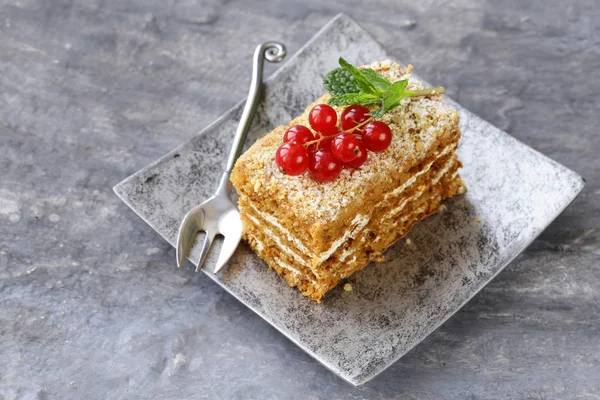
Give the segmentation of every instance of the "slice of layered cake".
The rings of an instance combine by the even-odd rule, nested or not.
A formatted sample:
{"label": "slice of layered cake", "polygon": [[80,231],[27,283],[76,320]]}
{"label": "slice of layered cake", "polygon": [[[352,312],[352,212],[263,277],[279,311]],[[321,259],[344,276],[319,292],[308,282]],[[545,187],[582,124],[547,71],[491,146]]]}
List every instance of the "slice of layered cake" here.
{"label": "slice of layered cake", "polygon": [[340,60],[343,67],[326,75],[325,86],[329,92],[307,108],[305,112],[286,126],[280,126],[255,143],[236,163],[231,179],[239,195],[239,206],[246,242],[268,265],[309,298],[318,301],[341,280],[362,269],[372,261],[384,261],[383,253],[389,246],[408,233],[416,223],[439,210],[443,199],[466,191],[458,172],[461,165],[455,152],[461,135],[456,111],[441,101],[442,88],[423,89],[421,82],[411,76],[409,69],[389,61],[378,62],[359,70]]}

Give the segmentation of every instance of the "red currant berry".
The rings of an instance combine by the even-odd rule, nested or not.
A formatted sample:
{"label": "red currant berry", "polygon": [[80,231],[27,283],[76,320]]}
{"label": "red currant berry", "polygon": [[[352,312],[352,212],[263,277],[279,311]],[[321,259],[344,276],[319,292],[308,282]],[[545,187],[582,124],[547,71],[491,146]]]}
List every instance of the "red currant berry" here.
{"label": "red currant berry", "polygon": [[339,176],[343,167],[342,163],[334,156],[330,149],[320,149],[309,155],[309,170],[314,180],[321,182],[328,182],[333,180]]}
{"label": "red currant berry", "polygon": [[375,152],[381,152],[387,149],[391,142],[392,138],[392,134],[390,129],[388,125],[380,121],[374,121],[369,123],[365,126],[365,130],[362,136],[365,147],[369,150]]}
{"label": "red currant berry", "polygon": [[343,162],[349,162],[355,159],[360,151],[359,146],[360,142],[353,134],[347,133],[341,133],[333,138],[331,145],[331,149],[334,156],[338,159]]}
{"label": "red currant berry", "polygon": [[[283,137],[283,143],[291,143],[293,142],[304,145],[307,142],[315,140],[315,136],[310,129],[302,125],[294,125],[288,129],[285,133]],[[316,146],[317,145],[313,144],[308,146],[308,150],[311,151],[315,150]]]}
{"label": "red currant berry", "polygon": [[364,143],[359,142],[359,152],[356,158],[351,161],[345,163],[345,167],[357,168],[361,167],[366,161],[368,157],[368,152],[366,148],[363,144]]}
{"label": "red currant berry", "polygon": [[314,106],[309,113],[309,123],[313,129],[326,135],[330,135],[334,134],[338,131],[337,124],[337,114],[335,110],[331,107],[325,104],[319,104]]}
{"label": "red currant berry", "polygon": [[[319,149],[330,149],[334,136],[332,136],[327,138],[326,138],[318,142],[317,147]],[[322,135],[318,133],[317,135],[318,137],[316,138],[320,138],[323,137]]]}
{"label": "red currant berry", "polygon": [[315,137],[310,129],[302,125],[294,125],[288,129],[285,133],[283,137],[283,142],[288,143],[295,142],[299,144],[305,144],[306,142],[315,140]]}
{"label": "red currant berry", "polygon": [[[341,115],[341,124],[342,130],[346,131],[350,130],[359,124],[365,121],[371,117],[369,109],[363,106],[359,105],[351,105],[344,110]],[[351,132],[358,134],[362,134],[364,127],[363,127]]]}
{"label": "red currant berry", "polygon": [[307,150],[302,144],[294,143],[285,143],[279,147],[276,153],[276,164],[282,169],[285,174],[293,176],[302,174],[309,167],[309,159]]}

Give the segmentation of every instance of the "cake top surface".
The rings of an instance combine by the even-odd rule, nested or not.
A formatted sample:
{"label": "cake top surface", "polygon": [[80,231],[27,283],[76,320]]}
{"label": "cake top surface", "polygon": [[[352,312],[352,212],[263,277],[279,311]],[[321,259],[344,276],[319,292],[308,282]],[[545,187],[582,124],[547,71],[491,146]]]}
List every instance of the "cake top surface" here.
{"label": "cake top surface", "polygon": [[[393,137],[390,147],[380,153],[370,153],[367,162],[358,169],[344,169],[338,178],[328,183],[320,183],[311,178],[308,171],[301,176],[289,176],[280,171],[275,161],[276,150],[282,143],[282,137],[289,126],[299,124],[309,127],[308,113],[315,104],[326,103],[330,95],[326,94],[308,107],[303,114],[285,126],[280,126],[254,144],[238,159],[232,174],[232,180],[238,191],[254,199],[268,198],[285,207],[299,218],[325,222],[335,220],[347,207],[359,204],[368,208],[368,204],[412,177],[408,172],[414,166],[433,157],[457,137],[458,125],[458,114],[443,102],[440,95],[402,99],[400,106],[384,114],[381,120],[390,126]],[[411,75],[411,70],[391,61],[378,61],[369,66],[393,82],[408,79],[408,90],[422,89],[423,84]],[[339,117],[345,107],[334,107]]]}

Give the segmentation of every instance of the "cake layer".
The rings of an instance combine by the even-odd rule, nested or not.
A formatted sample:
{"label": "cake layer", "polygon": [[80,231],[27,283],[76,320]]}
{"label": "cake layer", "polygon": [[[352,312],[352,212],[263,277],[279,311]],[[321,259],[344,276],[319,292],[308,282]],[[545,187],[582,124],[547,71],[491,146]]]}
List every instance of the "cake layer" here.
{"label": "cake layer", "polygon": [[411,210],[400,218],[395,218],[389,215],[376,222],[383,224],[390,223],[393,228],[378,233],[365,229],[358,241],[363,237],[369,239],[364,241],[363,245],[353,249],[345,261],[338,260],[332,264],[330,270],[321,270],[318,276],[307,266],[298,262],[296,256],[292,255],[290,251],[283,250],[277,239],[277,234],[269,233],[269,228],[265,228],[265,221],[243,213],[244,237],[253,249],[269,266],[286,279],[291,286],[298,287],[304,295],[314,300],[319,301],[325,293],[336,285],[339,281],[364,268],[369,262],[381,260],[383,251],[388,247],[407,233],[418,222],[439,209],[442,199],[454,195],[462,185],[462,181],[457,174],[450,172],[445,174],[439,183],[432,187],[420,196],[420,200],[410,204]]}
{"label": "cake layer", "polygon": [[[231,179],[239,194],[246,197],[260,211],[277,216],[277,222],[291,233],[312,253],[322,255],[315,258],[316,265],[329,258],[328,251],[333,253],[345,240],[339,241],[343,234],[356,226],[368,223],[358,217],[364,213],[364,205],[374,205],[384,200],[385,196],[406,183],[428,163],[434,160],[449,146],[457,144],[460,136],[457,112],[441,102],[441,96],[435,96],[404,99],[400,106],[385,114],[381,120],[389,125],[393,136],[391,145],[382,153],[372,154],[364,165],[357,169],[344,169],[338,178],[326,184],[314,181],[307,173],[300,176],[287,176],[278,169],[274,160],[277,148],[281,145],[284,132],[290,125],[301,124],[308,127],[307,114],[314,104],[309,106],[303,114],[288,125],[279,127],[258,141],[244,154],[240,157],[234,168]],[[392,81],[408,79],[408,90],[421,89],[423,84],[404,71],[400,65],[389,62],[379,62],[370,66]],[[328,98],[325,94],[316,103],[325,103]],[[339,115],[343,108],[335,108]]]}
{"label": "cake layer", "polygon": [[[414,224],[437,210],[442,199],[454,195],[462,189],[462,183],[457,170],[461,166],[454,153],[433,165],[429,173],[416,180],[414,184],[404,190],[408,197],[397,203],[391,202],[376,213],[379,217],[374,219],[349,243],[334,254],[319,268],[314,268],[302,252],[291,241],[283,245],[282,234],[279,228],[261,216],[248,212],[242,212],[246,240],[252,243],[253,249],[293,286],[299,287],[305,295],[314,300],[318,300],[342,279],[363,268],[371,261],[379,259],[386,248],[407,233]],[[399,207],[403,209],[401,214],[398,214]]]}
{"label": "cake layer", "polygon": [[240,198],[239,204],[241,212],[255,222],[260,221],[267,235],[272,235],[279,246],[301,265],[312,270],[314,274],[319,275],[319,271],[329,271],[337,260],[344,262],[352,253],[356,247],[360,247],[363,231],[379,232],[387,227],[386,220],[393,220],[398,213],[404,215],[413,207],[417,204],[423,194],[430,186],[434,186],[448,173],[455,173],[460,165],[454,153],[450,152],[425,167],[423,171],[401,187],[395,189],[384,197],[386,201],[382,201],[370,210],[371,214],[360,214],[356,216],[353,225],[340,236],[329,251],[318,254],[313,252],[298,238],[294,237],[293,233],[288,230],[280,224],[277,218],[267,212],[259,210],[255,204],[244,196]]}
{"label": "cake layer", "polygon": [[[372,215],[358,214],[350,221],[345,231],[341,232],[340,236],[335,238],[328,249],[320,253],[313,252],[306,240],[306,236],[293,227],[284,227],[282,219],[274,216],[272,210],[260,209],[262,205],[241,194],[239,205],[241,211],[254,213],[264,219],[276,229],[282,240],[290,247],[296,247],[302,255],[306,256],[315,267],[330,257],[345,243],[350,235],[363,229],[370,220],[376,219]],[[412,198],[411,191],[415,192],[415,187],[420,187],[423,191],[423,185],[432,180],[438,174],[437,170],[443,167],[439,165],[445,165],[452,156],[455,160],[454,151],[457,145],[451,144],[435,155],[434,159],[422,164],[422,168],[399,186],[384,196],[383,200],[376,204],[371,211],[375,214],[377,210],[385,207],[388,203],[399,204],[404,204]]]}
{"label": "cake layer", "polygon": [[316,268],[310,264],[310,259],[291,243],[283,241],[278,229],[259,216],[251,212],[243,213],[244,217],[248,218],[255,226],[260,227],[263,236],[269,237],[282,252],[286,254],[290,262],[294,263],[296,270],[302,273],[318,279],[331,274],[336,274],[338,269],[342,267],[358,253],[364,251],[381,254],[390,243],[379,239],[371,242],[372,237],[383,235],[393,227],[406,220],[410,220],[414,214],[419,212],[421,206],[431,202],[432,198],[444,196],[455,194],[458,188],[449,186],[448,181],[455,182],[457,164],[453,169],[445,173],[443,182],[435,179],[435,185],[418,193],[406,207],[406,212],[397,217],[385,210],[381,213],[381,218],[375,220],[369,225],[369,229],[364,229],[354,235],[352,239],[341,249],[329,258],[324,264]]}

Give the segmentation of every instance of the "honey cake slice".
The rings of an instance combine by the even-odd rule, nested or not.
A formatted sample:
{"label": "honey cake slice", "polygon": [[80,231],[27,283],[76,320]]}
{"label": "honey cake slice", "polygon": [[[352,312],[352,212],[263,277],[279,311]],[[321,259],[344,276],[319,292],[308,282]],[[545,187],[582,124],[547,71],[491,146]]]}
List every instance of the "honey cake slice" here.
{"label": "honey cake slice", "polygon": [[[464,185],[458,174],[460,163],[455,153],[461,133],[456,111],[442,102],[441,95],[407,98],[397,107],[386,113],[379,120],[391,127],[392,141],[385,151],[370,156],[364,165],[356,169],[344,169],[337,179],[327,183],[315,182],[308,173],[298,176],[290,176],[282,172],[275,163],[275,154],[287,129],[296,124],[308,126],[308,113],[315,104],[326,103],[330,96],[326,94],[309,106],[303,114],[285,126],[280,126],[259,140],[239,158],[234,168],[231,179],[240,197],[239,203],[245,239],[257,254],[292,285],[298,287],[305,296],[317,301],[342,279],[363,268],[371,261],[381,261],[386,248],[404,235],[419,221],[437,211],[445,198],[464,192]],[[400,65],[389,61],[381,61],[369,66],[392,82],[408,79],[408,89],[415,90],[422,89],[422,84]],[[334,107],[339,116],[344,107]]]}

